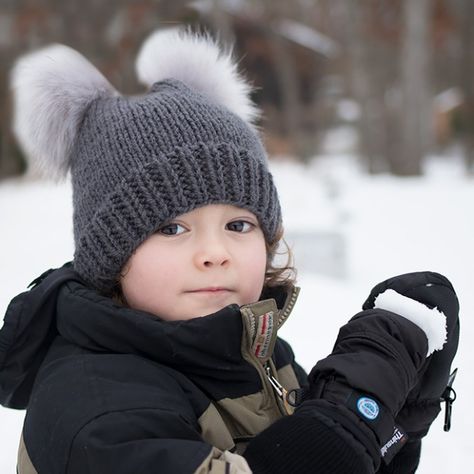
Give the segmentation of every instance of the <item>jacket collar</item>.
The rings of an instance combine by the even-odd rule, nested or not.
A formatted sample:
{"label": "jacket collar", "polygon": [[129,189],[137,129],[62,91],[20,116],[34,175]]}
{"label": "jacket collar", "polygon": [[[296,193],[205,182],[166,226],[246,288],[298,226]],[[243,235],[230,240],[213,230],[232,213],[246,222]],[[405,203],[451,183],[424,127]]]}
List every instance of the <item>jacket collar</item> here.
{"label": "jacket collar", "polygon": [[201,373],[208,367],[232,367],[241,362],[242,351],[254,354],[263,364],[272,355],[278,331],[289,316],[297,299],[299,288],[294,287],[287,293],[280,289],[275,289],[273,293],[283,304],[279,309],[275,298],[268,298],[240,307],[234,304],[227,306],[214,314],[183,321],[164,321],[149,313],[120,306],[109,298],[100,295],[78,282],[73,280],[65,283],[59,292],[57,306],[57,327],[59,332],[65,339],[89,350],[101,352],[132,353],[146,356],[151,359],[186,372],[196,370]]}

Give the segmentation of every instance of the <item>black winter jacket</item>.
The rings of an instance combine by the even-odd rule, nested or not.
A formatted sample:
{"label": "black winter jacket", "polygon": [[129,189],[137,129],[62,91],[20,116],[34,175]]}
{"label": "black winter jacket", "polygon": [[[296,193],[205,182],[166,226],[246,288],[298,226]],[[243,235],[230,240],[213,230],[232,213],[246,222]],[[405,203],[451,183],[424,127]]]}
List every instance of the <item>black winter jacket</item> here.
{"label": "black winter jacket", "polygon": [[277,337],[277,330],[290,313],[297,296],[297,289],[288,295],[281,293],[275,295],[279,310],[272,299],[241,308],[231,305],[212,315],[187,321],[163,321],[147,313],[122,307],[85,286],[69,265],[41,277],[33,289],[16,297],[9,306],[0,338],[0,402],[5,406],[27,410],[19,456],[19,473],[71,474],[102,473],[225,473],[232,466],[235,472],[251,472],[244,466],[238,470],[239,459],[227,452],[240,453],[249,440],[287,412],[288,408],[277,398],[268,377],[268,372],[291,390],[305,383],[306,374],[295,362],[290,346]]}

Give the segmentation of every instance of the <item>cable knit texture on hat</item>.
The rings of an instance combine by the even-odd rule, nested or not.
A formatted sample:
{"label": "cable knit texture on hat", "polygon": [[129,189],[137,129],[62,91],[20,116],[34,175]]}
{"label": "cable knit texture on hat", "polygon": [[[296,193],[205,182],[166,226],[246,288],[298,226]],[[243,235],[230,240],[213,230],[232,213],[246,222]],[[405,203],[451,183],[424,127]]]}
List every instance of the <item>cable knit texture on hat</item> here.
{"label": "cable knit texture on hat", "polygon": [[[44,119],[53,121],[49,128],[60,134],[65,121],[67,126],[63,148],[55,151],[56,159],[62,153],[71,173],[73,188],[75,254],[74,266],[81,276],[100,291],[109,292],[116,283],[121,270],[132,253],[145,239],[165,223],[179,215],[208,204],[229,204],[248,209],[258,217],[267,241],[273,241],[281,224],[281,211],[275,186],[267,166],[267,156],[257,132],[250,122],[255,112],[248,104],[244,109],[229,108],[222,96],[223,88],[220,97],[213,97],[207,88],[204,92],[196,88],[197,81],[182,82],[193,72],[188,70],[173,77],[172,64],[166,64],[167,78],[159,78],[145,95],[125,97],[115,93],[111,87],[100,86],[108,93],[94,93],[93,88],[81,86],[83,90],[93,90],[87,97],[73,102],[66,84],[59,85],[66,91],[49,91],[49,61],[45,60],[30,82],[41,81],[44,90],[40,99]],[[184,47],[182,42],[205,43],[206,51],[213,48],[216,61],[230,61],[228,56],[223,57],[209,37],[175,30],[163,33],[166,41],[180,45],[178,55],[169,55],[168,61],[186,61],[186,54],[196,56],[196,52]],[[229,63],[227,80],[243,81],[235,70],[235,64]],[[159,51],[160,37],[155,34],[153,42],[146,45],[151,55],[154,43]],[[59,95],[68,99],[59,104],[60,117],[54,103]],[[36,150],[34,136],[23,149]],[[20,97],[22,90],[19,80],[12,85]],[[76,129],[67,123],[71,114],[78,125]],[[250,90],[245,83],[240,83],[239,93]],[[142,56],[141,61],[148,64],[153,60]],[[49,137],[40,137],[43,148]],[[207,67],[206,74],[212,76],[212,68]],[[17,69],[14,77],[21,77],[22,72]],[[45,96],[49,102],[45,106],[41,101]],[[21,114],[28,117],[23,104]],[[94,71],[95,82],[98,76]]]}

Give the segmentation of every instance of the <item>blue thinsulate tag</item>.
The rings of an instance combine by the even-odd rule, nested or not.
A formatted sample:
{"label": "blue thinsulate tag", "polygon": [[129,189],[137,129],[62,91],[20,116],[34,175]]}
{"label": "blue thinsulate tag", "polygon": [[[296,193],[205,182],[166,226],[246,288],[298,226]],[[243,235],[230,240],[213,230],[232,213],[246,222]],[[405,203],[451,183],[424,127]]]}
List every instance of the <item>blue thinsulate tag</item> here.
{"label": "blue thinsulate tag", "polygon": [[371,427],[378,437],[380,444],[380,455],[387,466],[408,440],[408,436],[400,426],[394,426],[392,417],[376,397],[353,390],[346,402],[346,406],[354,412],[366,423]]}

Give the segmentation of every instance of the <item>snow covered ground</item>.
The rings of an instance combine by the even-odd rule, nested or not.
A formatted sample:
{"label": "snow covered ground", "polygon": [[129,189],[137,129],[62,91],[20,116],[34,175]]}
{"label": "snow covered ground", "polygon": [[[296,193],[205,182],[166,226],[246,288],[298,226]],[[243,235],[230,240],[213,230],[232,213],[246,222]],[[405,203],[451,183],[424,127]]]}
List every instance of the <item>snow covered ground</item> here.
{"label": "snow covered ground", "polygon": [[[472,472],[474,464],[474,442],[472,438],[474,416],[470,400],[474,390],[474,378],[471,372],[474,365],[474,350],[469,345],[474,339],[474,322],[470,319],[474,313],[474,180],[463,177],[458,161],[448,164],[435,159],[431,160],[423,178],[399,179],[387,176],[369,177],[360,172],[354,159],[342,155],[318,159],[307,168],[287,163],[273,163],[272,168],[280,193],[288,236],[300,232],[315,236],[314,242],[319,242],[318,234],[333,235],[337,244],[333,259],[337,272],[328,271],[326,262],[318,266],[318,250],[311,251],[311,240],[295,241],[296,264],[300,255],[314,255],[311,266],[302,258],[299,283],[302,288],[301,297],[293,315],[282,329],[282,335],[292,343],[300,363],[307,369],[330,351],[340,325],[357,312],[374,284],[396,274],[419,270],[431,270],[445,273],[457,289],[461,305],[461,342],[455,364],[460,369],[455,385],[458,395],[453,412],[453,425],[450,433],[442,432],[442,416],[437,420],[425,442],[419,474]],[[72,257],[71,193],[68,184],[56,185],[24,178],[0,183],[0,216],[1,220],[0,251],[1,272],[0,315],[4,313],[10,299],[25,288],[28,283],[47,268],[59,266]],[[0,408],[0,473],[15,473],[16,451],[24,413]]]}

